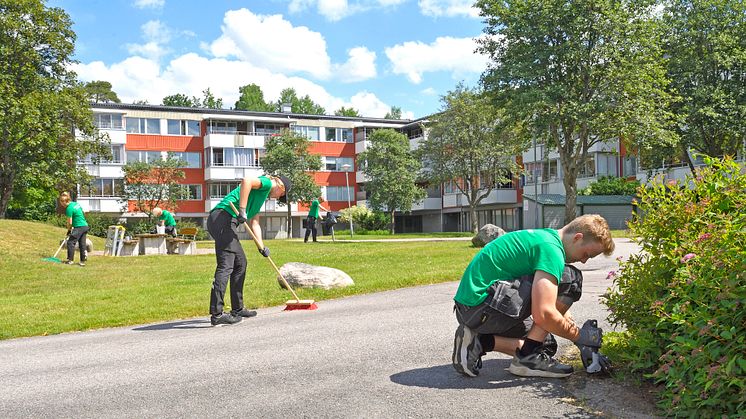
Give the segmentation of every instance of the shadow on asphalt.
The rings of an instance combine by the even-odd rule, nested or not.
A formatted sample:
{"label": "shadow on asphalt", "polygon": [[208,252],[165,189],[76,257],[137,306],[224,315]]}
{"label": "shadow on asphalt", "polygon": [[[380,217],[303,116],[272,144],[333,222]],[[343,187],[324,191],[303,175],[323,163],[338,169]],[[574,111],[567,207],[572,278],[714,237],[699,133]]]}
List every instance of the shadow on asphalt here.
{"label": "shadow on asphalt", "polygon": [[201,320],[191,320],[181,321],[166,323],[155,324],[134,328],[131,330],[140,331],[155,331],[162,330],[185,329],[193,329],[210,328],[212,327],[208,318]]}
{"label": "shadow on asphalt", "polygon": [[[484,361],[478,377],[465,377],[456,372],[450,364],[415,369],[398,373],[390,376],[392,382],[407,386],[423,387],[441,389],[462,389],[466,388],[487,389],[496,389],[520,386],[541,387],[543,392],[549,396],[554,392],[553,387],[557,387],[554,379],[538,379],[517,377],[506,371],[510,363],[510,359],[495,359]],[[554,396],[561,394],[557,391]]]}

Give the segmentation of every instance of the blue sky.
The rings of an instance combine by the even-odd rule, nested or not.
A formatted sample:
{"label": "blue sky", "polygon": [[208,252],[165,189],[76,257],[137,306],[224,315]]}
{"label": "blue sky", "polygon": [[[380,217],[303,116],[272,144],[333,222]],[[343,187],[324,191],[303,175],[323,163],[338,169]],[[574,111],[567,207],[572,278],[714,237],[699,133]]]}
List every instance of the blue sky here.
{"label": "blue sky", "polygon": [[392,105],[402,108],[404,117],[413,119],[429,115],[441,108],[440,97],[461,81],[470,86],[475,86],[488,60],[475,52],[474,38],[481,36],[483,24],[469,0],[64,0],[49,0],[48,5],[62,8],[71,16],[77,36],[75,69],[81,81],[108,80],[124,103],[140,100],[159,105],[164,96],[177,93],[200,97],[207,87],[230,108],[238,98],[238,87],[254,82],[261,87],[267,101],[276,100],[282,88],[293,87],[301,95],[309,95],[331,114],[342,106],[353,107],[366,117],[383,117]]}

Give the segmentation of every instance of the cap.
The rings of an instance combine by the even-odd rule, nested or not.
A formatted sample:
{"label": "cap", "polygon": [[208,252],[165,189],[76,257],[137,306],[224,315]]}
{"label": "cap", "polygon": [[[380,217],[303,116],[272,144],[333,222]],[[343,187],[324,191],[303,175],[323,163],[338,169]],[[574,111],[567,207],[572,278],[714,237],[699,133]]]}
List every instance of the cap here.
{"label": "cap", "polygon": [[287,197],[292,187],[292,181],[287,177],[283,175],[278,176],[278,177],[282,183],[283,183],[285,192],[282,196],[278,198],[278,201],[282,203],[287,203]]}

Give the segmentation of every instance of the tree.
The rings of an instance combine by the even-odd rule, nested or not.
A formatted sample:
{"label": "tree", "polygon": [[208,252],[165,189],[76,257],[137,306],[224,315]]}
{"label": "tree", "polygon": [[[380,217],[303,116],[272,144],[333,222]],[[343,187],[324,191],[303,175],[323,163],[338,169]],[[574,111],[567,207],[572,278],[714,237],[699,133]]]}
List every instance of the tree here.
{"label": "tree", "polygon": [[[0,0],[0,218],[4,218],[10,200],[16,189],[30,185],[48,191],[64,189],[71,190],[79,183],[88,183],[90,178],[85,169],[76,164],[81,157],[91,153],[106,156],[110,151],[108,137],[96,133],[86,91],[70,70],[75,38],[70,17],[61,8],[47,8],[41,0]],[[73,128],[77,129],[78,139]]]}
{"label": "tree", "polygon": [[683,99],[673,105],[673,111],[680,117],[677,131],[681,137],[682,153],[693,173],[695,169],[688,150],[692,149],[710,156],[735,155],[743,149],[746,139],[744,124],[746,117],[746,44],[746,2],[734,0],[675,0],[666,3],[664,18],[667,33],[665,48],[668,58],[668,72],[674,91]]}
{"label": "tree", "polygon": [[[124,189],[121,201],[124,211],[131,210],[135,212],[145,212],[151,217],[153,208],[158,207],[176,209],[176,200],[185,198],[185,187],[178,182],[186,177],[183,168],[186,164],[183,160],[171,157],[165,160],[160,159],[150,162],[132,162],[123,166],[124,178]],[[129,201],[135,201],[131,209]]]}
{"label": "tree", "polygon": [[98,80],[100,81],[92,81],[85,84],[83,89],[88,93],[90,101],[97,103],[107,103],[112,102],[117,103],[121,103],[121,102],[116,93],[112,90],[112,86],[110,82]]}
{"label": "tree", "polygon": [[162,99],[162,104],[165,106],[190,107],[196,108],[201,107],[201,102],[199,98],[195,97],[190,98],[184,94],[177,93],[172,95],[167,96]]}
{"label": "tree", "polygon": [[265,144],[266,152],[260,163],[265,173],[272,175],[285,175],[292,181],[293,185],[287,200],[287,225],[288,237],[292,237],[291,203],[299,201],[308,202],[320,196],[320,187],[316,185],[312,176],[308,172],[321,170],[321,156],[309,154],[310,141],[304,136],[290,130],[283,130],[279,135],[268,138]]}
{"label": "tree", "polygon": [[525,125],[537,139],[559,152],[566,198],[565,219],[569,221],[575,217],[578,173],[590,147],[597,142],[618,138],[634,149],[648,149],[665,144],[675,144],[677,139],[672,130],[672,118],[667,106],[672,99],[666,89],[668,84],[660,45],[661,31],[653,17],[655,12],[650,2],[612,0],[603,2],[585,0],[566,2],[543,0],[517,1],[478,0],[476,4],[487,25],[484,31],[487,36],[479,40],[479,51],[489,56],[490,63],[482,78],[483,87],[494,97],[495,104],[506,109],[506,115]]}
{"label": "tree", "polygon": [[272,112],[276,110],[275,106],[264,101],[263,93],[259,85],[253,84],[246,85],[239,88],[240,96],[239,100],[235,104],[235,109],[239,110],[243,110],[265,112]]}
{"label": "tree", "polygon": [[334,112],[335,117],[336,116],[357,117],[361,117],[357,110],[351,107],[349,109],[343,106]]}
{"label": "tree", "polygon": [[400,107],[392,106],[390,110],[384,117],[384,119],[401,119],[402,117],[402,111]]}
{"label": "tree", "polygon": [[391,233],[395,233],[395,213],[397,209],[403,212],[410,212],[414,203],[421,201],[426,197],[426,191],[416,184],[417,177],[422,166],[420,160],[410,151],[408,138],[403,134],[390,129],[379,129],[369,136],[370,144],[368,148],[358,156],[358,161],[365,162],[362,172],[371,180],[365,186],[370,195],[369,200],[372,208],[377,210],[386,211],[390,214],[391,222]]}
{"label": "tree", "polygon": [[500,184],[511,182],[513,175],[520,171],[514,159],[526,148],[518,129],[504,125],[504,112],[495,106],[482,91],[459,84],[455,90],[449,92],[441,98],[442,106],[440,112],[432,116],[428,123],[429,133],[426,139],[419,144],[418,152],[426,167],[422,176],[433,184],[453,183],[466,198],[469,208],[471,223],[471,230],[476,234],[479,228],[476,208],[485,197]]}
{"label": "tree", "polygon": [[640,182],[636,180],[632,181],[629,181],[624,178],[613,176],[602,176],[596,181],[592,182],[585,188],[578,191],[578,195],[636,195]]}
{"label": "tree", "polygon": [[298,98],[297,93],[294,88],[287,88],[282,90],[275,109],[280,112],[283,104],[289,103],[291,106],[291,110],[293,113],[319,115],[324,115],[326,111],[322,106],[316,103],[307,95],[301,98]]}
{"label": "tree", "polygon": [[206,108],[215,109],[223,109],[223,102],[222,98],[217,98],[211,93],[209,86],[207,89],[203,90],[203,94],[202,107]]}

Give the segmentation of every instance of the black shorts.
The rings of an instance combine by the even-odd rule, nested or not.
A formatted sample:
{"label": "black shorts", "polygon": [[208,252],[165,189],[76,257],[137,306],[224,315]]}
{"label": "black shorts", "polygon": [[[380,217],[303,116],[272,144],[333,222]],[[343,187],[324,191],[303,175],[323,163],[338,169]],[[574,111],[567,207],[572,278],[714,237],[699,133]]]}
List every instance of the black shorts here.
{"label": "black shorts", "polygon": [[[489,334],[513,338],[520,338],[526,335],[533,324],[531,317],[531,290],[533,283],[533,275],[527,275],[511,281],[497,281],[489,287],[487,297],[484,302],[476,306],[467,306],[456,302],[454,310],[459,323],[468,327],[480,334]],[[581,298],[583,277],[581,271],[571,265],[566,264],[558,290],[557,301],[570,306]]]}

